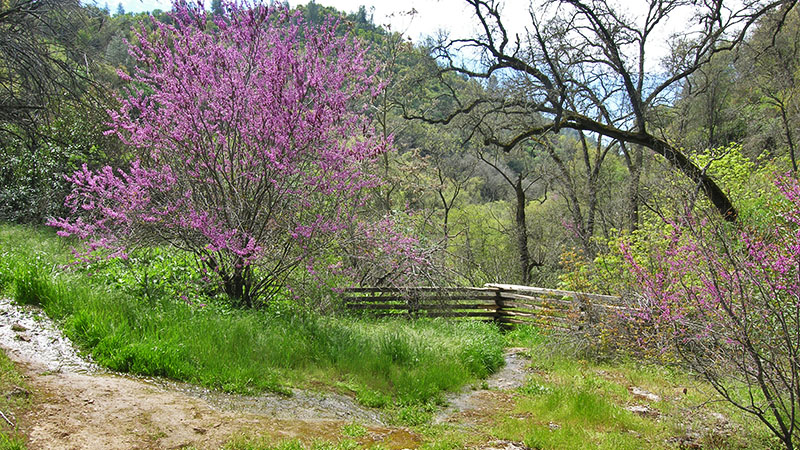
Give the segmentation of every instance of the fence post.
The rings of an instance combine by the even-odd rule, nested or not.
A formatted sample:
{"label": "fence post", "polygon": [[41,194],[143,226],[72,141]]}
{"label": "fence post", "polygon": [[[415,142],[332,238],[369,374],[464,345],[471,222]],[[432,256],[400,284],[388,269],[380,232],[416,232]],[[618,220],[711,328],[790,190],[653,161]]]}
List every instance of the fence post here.
{"label": "fence post", "polygon": [[580,317],[579,324],[576,331],[583,331],[584,334],[589,334],[593,332],[598,321],[598,318],[595,313],[590,296],[578,292],[575,298],[578,304],[578,312]]}
{"label": "fence post", "polygon": [[406,299],[406,304],[408,309],[408,313],[410,317],[417,317],[419,314],[420,307],[419,309],[420,297],[420,293],[410,288],[405,295]]}
{"label": "fence post", "polygon": [[504,315],[503,313],[503,309],[505,306],[503,297],[501,295],[504,289],[497,287],[492,287],[495,291],[495,301],[496,307],[493,320],[496,323],[500,326],[504,325],[501,320]]}

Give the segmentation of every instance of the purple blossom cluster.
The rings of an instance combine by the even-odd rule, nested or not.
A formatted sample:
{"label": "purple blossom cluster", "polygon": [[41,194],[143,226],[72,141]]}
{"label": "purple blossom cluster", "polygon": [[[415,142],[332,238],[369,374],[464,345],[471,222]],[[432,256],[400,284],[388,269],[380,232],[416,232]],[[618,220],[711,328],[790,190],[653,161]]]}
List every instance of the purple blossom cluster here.
{"label": "purple blossom cluster", "polygon": [[798,438],[800,398],[800,185],[793,176],[781,176],[775,181],[783,199],[769,218],[763,218],[753,225],[733,225],[700,220],[687,213],[681,219],[670,224],[670,232],[663,237],[664,246],[654,245],[645,259],[624,243],[622,251],[637,282],[641,298],[638,312],[630,318],[649,325],[665,339],[651,339],[650,342],[666,342],[693,368],[706,377],[723,396],[744,410],[757,416],[785,443]]}
{"label": "purple blossom cluster", "polygon": [[65,202],[73,215],[49,221],[63,236],[75,235],[87,243],[87,258],[100,250],[122,257],[129,246],[168,244],[196,253],[209,271],[215,273],[228,293],[248,304],[271,293],[294,268],[303,266],[319,248],[359,221],[357,214],[366,202],[366,192],[381,182],[367,170],[376,157],[389,150],[391,143],[375,134],[364,108],[382,88],[376,68],[357,41],[337,33],[338,23],[330,19],[318,28],[304,22],[300,14],[255,3],[227,3],[224,15],[208,16],[201,6],[176,1],[169,24],[152,19],[153,31],[142,26],[129,48],[138,68],[131,74],[119,73],[127,85],[116,110],[110,111],[110,131],[136,152],[136,158],[127,169],[106,167],[94,172],[85,167],[68,178],[75,188]]}

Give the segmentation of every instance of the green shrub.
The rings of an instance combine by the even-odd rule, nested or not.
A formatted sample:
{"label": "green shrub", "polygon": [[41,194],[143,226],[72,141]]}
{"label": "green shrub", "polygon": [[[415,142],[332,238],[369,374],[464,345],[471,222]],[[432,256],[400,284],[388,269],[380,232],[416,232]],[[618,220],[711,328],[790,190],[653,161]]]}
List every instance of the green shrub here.
{"label": "green shrub", "polygon": [[[49,316],[59,321],[68,337],[100,364],[115,370],[188,381],[231,392],[253,393],[265,390],[288,393],[288,384],[315,381],[334,386],[345,377],[357,399],[367,406],[420,405],[441,402],[444,391],[455,390],[493,372],[503,364],[504,339],[497,327],[491,324],[437,320],[414,321],[325,316],[307,310],[288,300],[276,301],[264,309],[246,310],[232,308],[228,302],[209,296],[200,301],[186,301],[179,292],[187,280],[182,270],[169,270],[170,281],[151,280],[158,289],[141,289],[123,274],[125,267],[116,263],[96,264],[93,272],[76,272],[65,266],[43,261],[68,261],[65,248],[51,242],[57,239],[51,234],[31,235],[20,227],[0,227],[3,249],[0,261],[4,282],[18,303],[39,304]],[[170,252],[156,252],[168,261]],[[202,296],[189,285],[188,293]]]}

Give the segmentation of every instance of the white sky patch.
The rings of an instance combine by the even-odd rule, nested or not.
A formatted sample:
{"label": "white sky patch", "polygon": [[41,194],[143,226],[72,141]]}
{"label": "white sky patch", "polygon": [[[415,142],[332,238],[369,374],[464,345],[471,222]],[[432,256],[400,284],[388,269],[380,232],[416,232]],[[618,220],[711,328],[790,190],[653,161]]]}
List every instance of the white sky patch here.
{"label": "white sky patch", "polygon": [[[158,9],[166,11],[171,9],[172,2],[168,0],[95,0],[95,4],[99,7],[107,6],[112,14],[116,12],[119,4],[122,4],[126,12],[148,12]],[[83,3],[93,3],[90,1],[86,1]]]}
{"label": "white sky patch", "polygon": [[[449,33],[450,38],[463,38],[475,35],[479,28],[473,8],[463,0],[316,0],[317,5],[330,6],[347,13],[357,12],[360,6],[364,5],[376,24],[381,25],[407,36],[415,43],[420,43],[430,36],[435,36],[441,31]],[[660,59],[668,54],[667,38],[676,30],[687,30],[691,15],[686,11],[676,11],[673,17],[666,23],[660,24],[658,32],[649,39],[647,66],[657,68]],[[529,11],[531,0],[506,0],[501,7],[501,16],[511,38],[518,33],[524,42],[525,29],[531,22]],[[171,0],[95,0],[98,7],[108,6],[112,14],[116,12],[117,5],[121,3],[127,12],[151,11],[155,9],[167,10],[171,9]],[[616,0],[617,10],[636,19],[641,24],[647,11],[647,0]],[[289,6],[308,5],[308,0],[288,0]],[[206,5],[210,5],[211,0],[205,0]]]}
{"label": "white sky patch", "polygon": [[[420,42],[427,36],[435,36],[439,30],[448,30],[453,38],[469,36],[475,31],[476,22],[471,7],[462,0],[405,0],[397,1],[375,0],[316,0],[317,5],[330,6],[347,13],[357,12],[360,6],[364,5],[376,24],[391,27],[391,31],[398,31],[408,36],[415,42]],[[95,0],[97,6],[102,7],[107,5],[112,14],[116,12],[117,5],[121,3],[126,12],[140,12],[160,9],[165,11],[171,9],[171,0]],[[509,21],[509,29],[522,30],[529,21],[528,9],[529,0],[508,0],[503,8],[504,20]],[[288,0],[289,6],[308,5],[308,0]],[[412,16],[408,13],[412,11],[417,11]],[[210,4],[210,0],[205,0],[206,5]]]}

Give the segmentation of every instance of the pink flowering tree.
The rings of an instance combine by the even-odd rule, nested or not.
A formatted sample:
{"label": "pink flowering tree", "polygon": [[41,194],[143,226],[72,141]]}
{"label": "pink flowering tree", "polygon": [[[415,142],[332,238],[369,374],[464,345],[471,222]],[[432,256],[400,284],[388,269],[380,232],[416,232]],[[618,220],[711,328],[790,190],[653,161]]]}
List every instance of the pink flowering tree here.
{"label": "pink flowering tree", "polygon": [[741,409],[758,417],[788,449],[793,449],[800,440],[800,295],[800,186],[794,178],[782,177],[776,183],[780,191],[780,200],[769,213],[775,217],[756,226],[737,228],[712,221],[700,221],[689,215],[670,225],[671,232],[664,237],[663,245],[652,245],[650,254],[645,258],[623,245],[623,251],[640,290],[639,311],[632,315],[638,322],[647,321],[664,339],[650,342],[666,342],[691,367],[706,378],[722,396]]}
{"label": "pink flowering tree", "polygon": [[224,15],[207,16],[202,7],[176,3],[170,25],[153,20],[154,32],[142,28],[130,50],[139,67],[133,74],[119,73],[129,83],[117,110],[111,111],[110,129],[134,150],[135,159],[127,169],[80,170],[69,178],[75,188],[65,202],[73,215],[49,221],[63,235],[76,235],[87,244],[86,258],[98,254],[124,257],[133,246],[170,245],[196,254],[210,277],[216,278],[227,293],[246,307],[267,299],[282,286],[289,273],[299,267],[357,219],[356,213],[365,203],[365,192],[380,182],[366,170],[376,157],[387,150],[387,143],[374,135],[364,109],[381,88],[374,67],[357,41],[336,35],[337,23],[330,21],[317,28],[303,22],[301,15],[259,4],[228,3]]}

